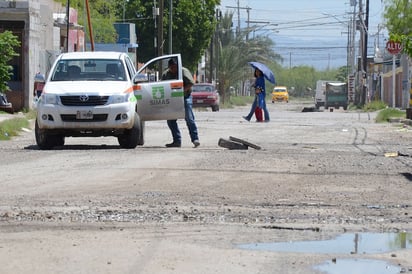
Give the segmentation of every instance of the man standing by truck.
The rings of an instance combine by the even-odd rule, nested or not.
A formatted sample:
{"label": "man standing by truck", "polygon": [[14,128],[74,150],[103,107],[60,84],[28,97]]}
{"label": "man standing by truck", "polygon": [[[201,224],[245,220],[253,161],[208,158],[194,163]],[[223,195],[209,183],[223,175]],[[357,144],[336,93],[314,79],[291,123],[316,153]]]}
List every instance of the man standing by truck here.
{"label": "man standing by truck", "polygon": [[[189,70],[183,67],[182,67],[184,94],[185,120],[190,134],[191,140],[195,148],[200,145],[196,123],[192,108],[192,103],[191,88],[195,82]],[[167,120],[168,127],[171,131],[173,139],[173,143],[166,144],[166,147],[181,147],[181,134],[176,120]],[[177,61],[172,57],[168,62],[168,68],[162,76],[162,80],[172,79],[176,79],[178,71]]]}

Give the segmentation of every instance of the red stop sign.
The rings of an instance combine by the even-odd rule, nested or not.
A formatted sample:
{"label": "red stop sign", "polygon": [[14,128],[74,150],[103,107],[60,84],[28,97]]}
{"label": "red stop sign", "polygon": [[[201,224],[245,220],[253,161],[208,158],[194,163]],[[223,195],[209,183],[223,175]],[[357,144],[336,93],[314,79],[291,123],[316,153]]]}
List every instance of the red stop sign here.
{"label": "red stop sign", "polygon": [[402,48],[402,46],[400,42],[397,42],[390,40],[386,43],[386,49],[387,49],[389,53],[393,54],[397,54],[401,52]]}

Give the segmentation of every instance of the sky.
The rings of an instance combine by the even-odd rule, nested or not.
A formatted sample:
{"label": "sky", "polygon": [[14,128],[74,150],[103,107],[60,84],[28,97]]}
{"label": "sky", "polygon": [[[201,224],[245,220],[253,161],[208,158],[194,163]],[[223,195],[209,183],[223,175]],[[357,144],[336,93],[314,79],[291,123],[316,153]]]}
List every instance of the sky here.
{"label": "sky", "polygon": [[[233,27],[235,31],[240,21],[240,30],[248,28],[246,21],[249,20],[249,28],[255,27],[255,31],[250,33],[250,38],[254,35],[264,35],[270,37],[275,43],[274,50],[282,56],[284,60],[282,64],[286,67],[305,65],[313,66],[319,70],[346,66],[347,62],[348,28],[350,20],[354,12],[359,13],[359,4],[355,11],[350,0],[226,0],[221,0],[220,8],[223,14],[227,12],[233,12]],[[374,47],[385,48],[387,34],[383,26],[383,20],[384,4],[379,0],[369,0],[369,20],[368,55],[374,55]],[[366,12],[366,0],[356,0],[363,3],[363,11]],[[357,32],[356,43],[358,48],[359,32]],[[240,18],[238,14],[238,6],[239,6]]]}

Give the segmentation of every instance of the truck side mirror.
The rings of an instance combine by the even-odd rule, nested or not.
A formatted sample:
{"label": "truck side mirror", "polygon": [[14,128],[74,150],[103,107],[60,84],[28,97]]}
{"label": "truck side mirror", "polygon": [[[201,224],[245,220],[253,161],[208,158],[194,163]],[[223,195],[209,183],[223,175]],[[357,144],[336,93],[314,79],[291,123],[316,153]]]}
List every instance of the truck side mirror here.
{"label": "truck side mirror", "polygon": [[146,74],[138,74],[134,77],[133,81],[135,84],[140,83],[145,83],[149,82],[149,76]]}

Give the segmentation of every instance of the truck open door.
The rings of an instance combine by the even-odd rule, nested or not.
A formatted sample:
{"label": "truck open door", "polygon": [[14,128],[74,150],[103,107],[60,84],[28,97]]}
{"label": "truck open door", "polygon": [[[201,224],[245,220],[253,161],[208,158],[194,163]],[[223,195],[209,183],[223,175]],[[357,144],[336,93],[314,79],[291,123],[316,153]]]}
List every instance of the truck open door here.
{"label": "truck open door", "polygon": [[[180,119],[185,117],[184,104],[184,95],[182,69],[181,54],[174,54],[157,57],[147,62],[142,68],[141,67],[133,78],[133,88],[135,97],[137,101],[137,113],[139,114],[141,121],[161,120]],[[168,80],[162,80],[162,75],[168,67],[168,62],[172,57],[178,62],[178,74],[176,79]]]}

